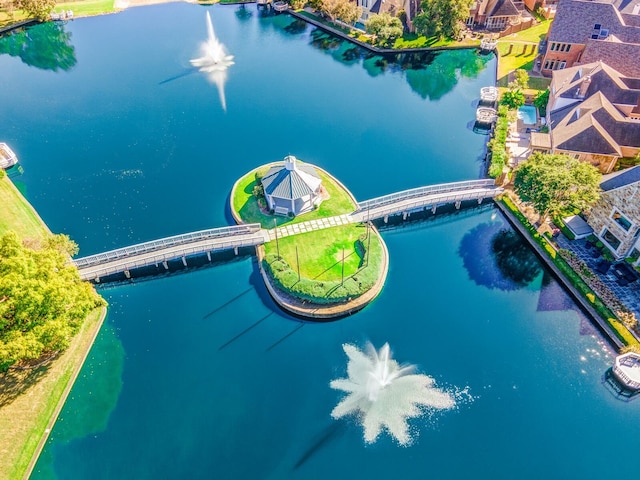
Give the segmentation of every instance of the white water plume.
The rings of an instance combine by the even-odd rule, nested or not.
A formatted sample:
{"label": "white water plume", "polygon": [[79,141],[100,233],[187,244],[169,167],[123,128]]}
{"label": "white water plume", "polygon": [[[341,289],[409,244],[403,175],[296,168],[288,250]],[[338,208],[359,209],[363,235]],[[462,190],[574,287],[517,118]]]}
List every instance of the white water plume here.
{"label": "white water plume", "polygon": [[207,29],[208,35],[207,41],[202,43],[201,48],[201,57],[190,60],[191,65],[198,67],[200,72],[206,73],[209,81],[217,86],[222,106],[226,112],[226,100],[224,90],[224,84],[226,80],[228,67],[234,64],[233,55],[227,54],[225,46],[219,41],[215,35],[211,19],[209,12],[206,12]]}
{"label": "white water plume", "polygon": [[331,388],[347,392],[347,396],[343,398],[333,410],[331,416],[336,419],[352,414],[358,415],[364,429],[364,438],[366,443],[374,443],[384,427],[403,446],[411,443],[407,419],[420,416],[431,411],[453,408],[456,403],[452,395],[434,386],[435,380],[427,375],[416,374],[414,365],[402,366],[392,359],[389,345],[386,342],[378,352],[371,344],[367,345],[367,355],[352,345],[344,344],[343,348],[349,359],[347,366],[347,378],[337,379],[330,382]]}

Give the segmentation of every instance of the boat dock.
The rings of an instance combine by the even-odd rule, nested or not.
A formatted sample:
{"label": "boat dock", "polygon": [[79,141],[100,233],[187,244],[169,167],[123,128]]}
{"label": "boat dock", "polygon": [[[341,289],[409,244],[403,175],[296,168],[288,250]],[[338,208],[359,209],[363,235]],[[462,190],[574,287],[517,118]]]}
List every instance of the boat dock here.
{"label": "boat dock", "polygon": [[15,165],[18,161],[17,156],[6,143],[0,143],[0,168],[4,169],[8,169]]}

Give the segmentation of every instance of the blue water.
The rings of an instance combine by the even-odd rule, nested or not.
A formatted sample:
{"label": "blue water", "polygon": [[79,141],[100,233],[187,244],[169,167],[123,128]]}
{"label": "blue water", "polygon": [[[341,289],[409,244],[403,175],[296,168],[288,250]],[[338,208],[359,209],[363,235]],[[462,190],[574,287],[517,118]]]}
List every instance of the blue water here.
{"label": "blue water", "polygon": [[[33,479],[189,479],[520,478],[611,478],[611,446],[636,444],[640,403],[618,401],[601,382],[612,359],[608,347],[499,214],[489,206],[382,233],[390,253],[390,271],[383,291],[371,305],[353,316],[331,323],[302,323],[281,312],[268,296],[252,257],[207,269],[100,289],[110,305],[108,318],[35,468]],[[32,56],[0,39],[0,64],[3,138],[17,152],[25,172],[15,179],[53,231],[67,233],[79,243],[83,255],[163,236],[228,224],[225,205],[232,183],[251,168],[292,153],[333,173],[360,199],[427,184],[480,177],[486,139],[471,130],[480,87],[495,83],[495,59],[461,51],[398,59],[400,63],[367,55],[284,16],[262,17],[255,7],[168,4],[68,22],[61,31],[48,26],[33,27],[25,41],[40,54]],[[383,434],[374,445],[365,445],[357,420],[333,421],[329,414],[341,397],[328,383],[346,374],[342,343],[361,345],[389,342],[399,362],[410,362],[459,397],[457,409],[410,420],[415,443],[404,449]],[[235,57],[226,85],[227,112],[222,111],[216,87],[188,68],[206,34],[204,12],[210,10],[217,35]]]}
{"label": "blue water", "polygon": [[525,105],[518,108],[518,118],[522,120],[524,124],[529,125],[535,125],[537,122],[537,107],[530,105]]}

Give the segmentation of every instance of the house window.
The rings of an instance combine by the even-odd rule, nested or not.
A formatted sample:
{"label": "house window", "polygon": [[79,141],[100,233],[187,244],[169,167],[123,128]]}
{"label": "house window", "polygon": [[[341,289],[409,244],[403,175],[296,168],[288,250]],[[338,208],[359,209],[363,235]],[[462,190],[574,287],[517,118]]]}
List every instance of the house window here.
{"label": "house window", "polygon": [[563,61],[559,62],[559,63],[557,68],[560,69],[564,69],[566,66],[566,61]]}
{"label": "house window", "polygon": [[556,62],[556,60],[547,60],[546,62],[545,60],[544,69],[546,69],[553,70],[555,66]]}
{"label": "house window", "polygon": [[599,38],[607,38],[609,34],[609,30],[607,29],[601,29],[600,31]]}
{"label": "house window", "polygon": [[591,39],[599,39],[599,34],[593,34],[592,36],[591,34]]}
{"label": "house window", "polygon": [[623,214],[616,209],[615,208],[611,217],[618,225],[626,231],[629,231],[632,225],[632,224],[627,218],[623,216]]}
{"label": "house window", "polygon": [[607,229],[605,228],[603,232],[602,239],[616,252],[621,243],[621,241]]}
{"label": "house window", "polygon": [[595,24],[594,26],[594,30],[600,30],[601,28],[601,24]]}
{"label": "house window", "polygon": [[555,51],[556,43],[554,42],[552,42],[549,47],[550,51]]}

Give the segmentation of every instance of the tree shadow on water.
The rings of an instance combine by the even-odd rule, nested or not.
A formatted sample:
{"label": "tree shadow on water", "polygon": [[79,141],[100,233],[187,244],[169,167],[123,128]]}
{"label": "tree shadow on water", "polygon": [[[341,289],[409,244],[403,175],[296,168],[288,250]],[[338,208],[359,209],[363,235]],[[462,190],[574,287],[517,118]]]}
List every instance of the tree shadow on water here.
{"label": "tree shadow on water", "polygon": [[20,30],[0,40],[0,53],[18,57],[27,65],[46,70],[56,71],[60,70],[67,71],[74,67],[77,62],[74,47],[70,44],[71,34],[65,31],[62,22],[46,22]]}
{"label": "tree shadow on water", "polygon": [[521,289],[531,283],[542,271],[541,263],[530,248],[518,234],[512,230],[504,228],[502,224],[483,223],[472,229],[463,237],[458,252],[461,257],[470,277],[476,284],[506,291]]}

